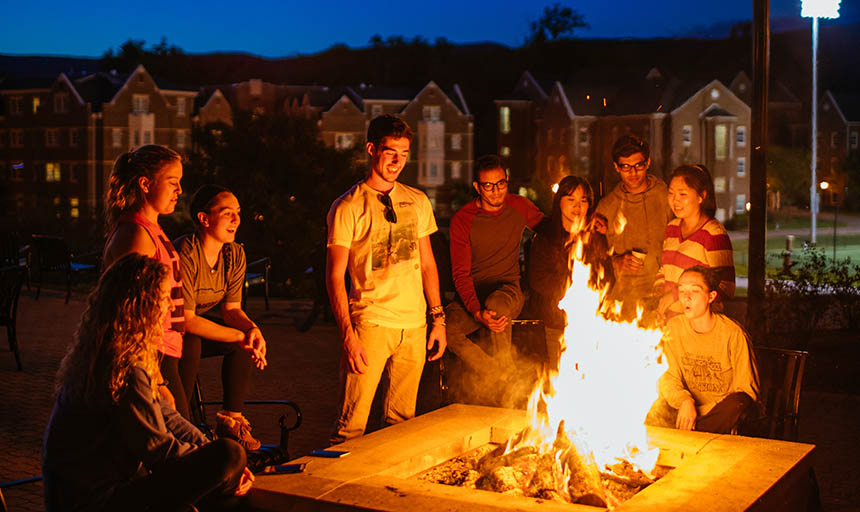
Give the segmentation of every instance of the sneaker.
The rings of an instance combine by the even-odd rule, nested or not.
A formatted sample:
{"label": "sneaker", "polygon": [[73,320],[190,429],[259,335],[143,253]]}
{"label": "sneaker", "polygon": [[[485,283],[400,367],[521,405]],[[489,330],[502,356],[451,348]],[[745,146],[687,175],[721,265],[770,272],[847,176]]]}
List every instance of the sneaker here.
{"label": "sneaker", "polygon": [[220,411],[216,414],[217,424],[215,431],[216,436],[229,438],[236,441],[247,450],[251,451],[260,449],[261,443],[251,435],[251,425],[243,415],[233,416]]}

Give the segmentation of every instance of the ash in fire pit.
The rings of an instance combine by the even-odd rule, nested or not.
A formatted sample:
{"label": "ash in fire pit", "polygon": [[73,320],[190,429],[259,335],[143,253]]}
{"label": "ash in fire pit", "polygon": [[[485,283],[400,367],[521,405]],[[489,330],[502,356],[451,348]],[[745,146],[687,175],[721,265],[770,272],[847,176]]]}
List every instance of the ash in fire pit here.
{"label": "ash in fire pit", "polygon": [[510,443],[503,445],[489,444],[440,464],[418,475],[419,479],[435,483],[485,490],[513,495],[602,507],[615,506],[625,501],[667,473],[671,468],[664,466],[656,466],[652,475],[647,475],[640,470],[635,470],[629,462],[622,462],[600,470],[590,457],[580,455],[574,444],[561,435],[556,441],[551,452],[542,453],[535,447],[526,445],[510,452]]}

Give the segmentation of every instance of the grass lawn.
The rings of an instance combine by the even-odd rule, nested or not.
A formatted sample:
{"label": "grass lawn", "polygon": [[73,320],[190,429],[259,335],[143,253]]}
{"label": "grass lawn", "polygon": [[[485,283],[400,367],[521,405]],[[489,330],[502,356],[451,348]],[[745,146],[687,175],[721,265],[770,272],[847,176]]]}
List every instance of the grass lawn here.
{"label": "grass lawn", "polygon": [[[860,235],[840,235],[837,231],[836,248],[836,260],[843,260],[849,257],[853,263],[860,263]],[[785,236],[769,237],[766,244],[766,254],[767,268],[776,270],[782,267],[782,259],[781,254],[785,247]],[[748,275],[748,240],[733,241],[734,260],[737,275],[744,276]],[[819,232],[818,247],[822,249],[826,257],[832,258],[833,252],[833,241],[832,232]],[[802,256],[803,250],[802,245],[804,240],[796,238],[793,253],[793,260],[798,261]]]}

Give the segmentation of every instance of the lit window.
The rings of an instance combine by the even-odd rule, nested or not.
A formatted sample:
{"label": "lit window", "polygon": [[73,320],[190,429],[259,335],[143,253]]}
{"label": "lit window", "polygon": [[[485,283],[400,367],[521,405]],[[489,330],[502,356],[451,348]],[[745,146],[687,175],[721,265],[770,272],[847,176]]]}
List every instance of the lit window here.
{"label": "lit window", "polygon": [[32,111],[35,115],[38,111],[40,107],[40,97],[36,96],[35,95],[32,99]]}
{"label": "lit window", "polygon": [[54,111],[56,113],[63,113],[67,112],[68,106],[68,93],[57,93],[53,95]]}
{"label": "lit window", "polygon": [[587,145],[588,143],[588,129],[586,128],[580,128],[579,133],[579,143],[582,145]]}
{"label": "lit window", "polygon": [[746,147],[746,126],[738,126],[736,129],[736,143],[738,147]]}
{"label": "lit window", "polygon": [[682,129],[682,144],[685,146],[691,146],[692,133],[693,129],[692,130],[692,125],[684,125]]}
{"label": "lit window", "polygon": [[353,147],[354,143],[354,134],[350,133],[337,133],[335,137],[335,148],[341,150],[349,149]]}
{"label": "lit window", "polygon": [[25,109],[25,105],[24,98],[19,96],[14,97],[10,97],[10,113],[13,115],[18,115],[23,114]]}
{"label": "lit window", "polygon": [[178,130],[176,133],[176,144],[178,148],[184,148],[186,145],[186,132],[183,130]]}
{"label": "lit window", "polygon": [[133,114],[144,114],[149,113],[149,96],[144,94],[133,94]]}
{"label": "lit window", "polygon": [[852,131],[850,135],[850,148],[853,149],[857,149],[858,147],[858,132],[856,131]]}
{"label": "lit window", "polygon": [[739,157],[737,160],[737,176],[740,177],[744,177],[746,173],[746,161],[745,157]]}
{"label": "lit window", "polygon": [[186,99],[183,97],[179,97],[181,98],[177,98],[177,116],[179,117],[183,117],[185,116],[186,106]]}
{"label": "lit window", "polygon": [[509,146],[501,146],[500,151],[500,155],[506,157],[510,156],[511,151]]}
{"label": "lit window", "polygon": [[383,111],[383,109],[382,105],[378,104],[374,104],[372,105],[371,106],[371,118],[373,119],[382,115]]}
{"label": "lit window", "polygon": [[13,181],[23,181],[24,177],[24,163],[21,161],[12,161],[10,171],[10,179]]}
{"label": "lit window", "polygon": [[15,147],[19,148],[24,146],[24,135],[23,130],[17,129],[13,130],[10,130],[10,139],[9,146],[15,148]]}
{"label": "lit window", "polygon": [[509,133],[511,128],[510,111],[510,107],[506,106],[502,106],[499,110],[499,124],[500,132],[504,134]]}
{"label": "lit window", "polygon": [[79,198],[75,197],[70,197],[70,218],[79,218]]}
{"label": "lit window", "polygon": [[423,119],[426,121],[439,121],[441,117],[441,106],[423,106]]}
{"label": "lit window", "polygon": [[460,179],[461,177],[462,166],[462,162],[458,161],[451,162],[451,179]]}
{"label": "lit window", "polygon": [[722,176],[717,176],[719,177],[714,177],[714,188],[715,193],[724,193],[726,190],[726,178]]}
{"label": "lit window", "polygon": [[746,211],[746,198],[745,194],[739,194],[736,196],[735,209],[735,213],[742,213]]}
{"label": "lit window", "polygon": [[59,147],[59,129],[47,129],[45,133],[45,143],[46,147]]}
{"label": "lit window", "polygon": [[77,129],[70,129],[69,134],[69,144],[71,147],[75,147],[79,145],[80,141],[80,131]]}
{"label": "lit window", "polygon": [[47,162],[45,165],[45,178],[46,182],[57,182],[61,181],[61,165],[57,162]]}
{"label": "lit window", "polygon": [[459,134],[455,134],[451,135],[451,149],[454,150],[460,150],[462,146],[462,136]]}
{"label": "lit window", "polygon": [[112,128],[112,147],[122,147],[122,129],[118,128]]}
{"label": "lit window", "polygon": [[727,150],[726,152],[727,132],[726,125],[722,124],[715,125],[714,135],[715,155],[716,160],[723,160],[726,158]]}

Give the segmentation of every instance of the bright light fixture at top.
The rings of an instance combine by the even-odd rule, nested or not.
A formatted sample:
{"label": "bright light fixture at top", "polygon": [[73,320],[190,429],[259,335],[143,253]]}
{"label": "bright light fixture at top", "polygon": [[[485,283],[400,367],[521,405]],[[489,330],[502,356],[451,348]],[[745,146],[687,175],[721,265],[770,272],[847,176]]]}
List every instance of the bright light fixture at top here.
{"label": "bright light fixture at top", "polygon": [[834,19],[839,17],[839,12],[840,0],[801,0],[801,16],[806,17],[829,18]]}

